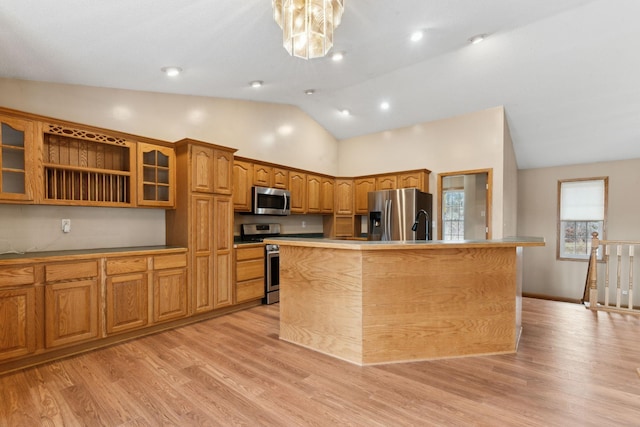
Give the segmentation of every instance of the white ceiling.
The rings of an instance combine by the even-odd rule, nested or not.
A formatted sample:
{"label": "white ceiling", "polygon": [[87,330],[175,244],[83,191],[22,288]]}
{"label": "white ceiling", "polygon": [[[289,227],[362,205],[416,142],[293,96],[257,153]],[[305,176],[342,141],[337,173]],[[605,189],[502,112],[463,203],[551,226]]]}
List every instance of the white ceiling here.
{"label": "white ceiling", "polygon": [[[345,58],[340,64],[324,58],[307,61],[290,57],[281,45],[282,32],[272,18],[271,0],[1,0],[0,5],[0,77],[170,93],[186,94],[292,104],[304,110],[339,140],[504,105],[520,169],[640,157],[640,0],[346,0],[342,24],[335,30],[333,51],[345,51]],[[170,80],[159,69],[172,64],[185,69],[179,77]],[[415,29],[423,29],[426,37],[413,45],[407,38]],[[472,46],[466,40],[480,32],[491,35],[482,43]],[[247,84],[253,80],[263,80],[266,84],[256,91]],[[386,113],[378,108],[384,99],[392,106]],[[353,115],[344,118],[337,110],[346,107]],[[315,95],[304,95],[304,89],[316,89]]]}

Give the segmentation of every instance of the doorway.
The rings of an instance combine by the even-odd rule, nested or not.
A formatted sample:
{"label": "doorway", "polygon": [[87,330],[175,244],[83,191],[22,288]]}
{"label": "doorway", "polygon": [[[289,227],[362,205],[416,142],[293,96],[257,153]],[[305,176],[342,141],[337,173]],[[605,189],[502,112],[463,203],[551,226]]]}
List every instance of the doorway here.
{"label": "doorway", "polygon": [[451,172],[438,174],[438,235],[440,240],[483,240],[491,238],[491,205],[492,183],[492,169]]}

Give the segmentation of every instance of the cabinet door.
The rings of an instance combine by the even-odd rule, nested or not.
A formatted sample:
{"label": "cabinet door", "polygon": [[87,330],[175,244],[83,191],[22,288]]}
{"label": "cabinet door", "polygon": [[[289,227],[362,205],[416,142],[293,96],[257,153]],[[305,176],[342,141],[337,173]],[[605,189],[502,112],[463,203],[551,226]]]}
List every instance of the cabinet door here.
{"label": "cabinet door", "polygon": [[289,176],[289,189],[291,196],[291,213],[306,213],[307,209],[307,191],[306,174],[298,172],[290,171]]}
{"label": "cabinet door", "polygon": [[272,167],[254,163],[253,180],[253,184],[257,186],[268,187],[272,187],[272,181],[273,171]]}
{"label": "cabinet door", "polygon": [[214,232],[214,196],[192,196],[193,225],[192,258],[191,264],[192,302],[192,309],[194,313],[199,313],[213,310],[214,306],[214,250],[213,246]]}
{"label": "cabinet door", "polygon": [[311,213],[320,213],[322,205],[322,188],[321,177],[313,175],[307,174],[307,208],[306,212]]}
{"label": "cabinet door", "polygon": [[34,352],[36,348],[36,325],[35,290],[33,286],[15,289],[6,289],[0,288],[0,327],[2,331],[0,335],[0,360],[4,360],[24,356]]}
{"label": "cabinet door", "polygon": [[215,149],[214,152],[214,192],[220,194],[231,195],[233,191],[233,153],[225,150]]}
{"label": "cabinet door", "polygon": [[335,237],[355,237],[355,220],[353,216],[335,216],[334,220],[335,222],[334,226],[335,228]]}
{"label": "cabinet door", "polygon": [[120,275],[106,278],[106,330],[107,334],[112,334],[134,329],[140,328],[147,325],[148,321],[148,277],[146,273],[135,273],[137,274]]}
{"label": "cabinet door", "polygon": [[214,219],[214,300],[213,302],[214,308],[218,308],[230,305],[233,303],[233,229],[233,207],[231,198],[220,196],[215,198]]}
{"label": "cabinet door", "polygon": [[421,191],[428,192],[429,188],[429,174],[425,171],[416,171],[412,172],[404,173],[398,175],[398,188],[416,188]]}
{"label": "cabinet door", "polygon": [[349,215],[353,214],[354,194],[354,183],[352,179],[336,179],[336,187],[335,210],[336,215]]}
{"label": "cabinet door", "polygon": [[205,147],[197,145],[190,145],[191,155],[190,154],[191,165],[191,190],[195,192],[212,193],[214,192],[214,149],[211,147]]}
{"label": "cabinet door", "polygon": [[137,199],[140,206],[171,207],[175,207],[175,167],[176,159],[174,150],[169,147],[159,146],[143,143],[138,143],[138,195]]}
{"label": "cabinet door", "polygon": [[368,178],[363,178],[355,179],[354,183],[355,189],[355,215],[364,215],[368,214],[368,193],[375,190],[375,178],[372,177]]}
{"label": "cabinet door", "polygon": [[391,190],[397,188],[397,175],[387,175],[381,176],[376,178],[376,190]]}
{"label": "cabinet door", "polygon": [[33,186],[35,167],[33,163],[34,143],[34,124],[30,121],[0,116],[0,200],[13,201],[33,201]]}
{"label": "cabinet door", "polygon": [[45,316],[46,320],[45,331],[45,337],[46,347],[49,348],[87,341],[98,337],[98,289],[97,280],[91,279],[50,284],[45,285]]}
{"label": "cabinet door", "polygon": [[187,272],[185,268],[174,269],[154,271],[153,276],[153,319],[155,323],[181,318],[187,316],[188,312],[187,289]]}
{"label": "cabinet door", "polygon": [[333,178],[323,177],[321,179],[321,213],[326,214],[334,213],[335,182]]}
{"label": "cabinet door", "polygon": [[274,167],[273,170],[273,188],[285,189],[289,189],[289,172],[287,169]]}
{"label": "cabinet door", "polygon": [[234,210],[247,212],[251,211],[251,191],[253,176],[253,164],[244,161],[234,160],[233,167],[233,196]]}

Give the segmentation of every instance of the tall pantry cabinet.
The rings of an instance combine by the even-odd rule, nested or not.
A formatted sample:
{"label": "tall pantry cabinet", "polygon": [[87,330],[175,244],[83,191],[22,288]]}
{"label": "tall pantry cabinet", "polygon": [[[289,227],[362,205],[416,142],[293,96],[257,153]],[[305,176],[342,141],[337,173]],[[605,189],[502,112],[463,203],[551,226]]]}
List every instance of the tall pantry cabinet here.
{"label": "tall pantry cabinet", "polygon": [[177,185],[175,210],[167,212],[167,225],[166,236],[168,245],[188,246],[188,263],[190,275],[190,313],[197,314],[228,306],[233,303],[233,212],[232,185],[233,149],[184,138],[176,143]]}

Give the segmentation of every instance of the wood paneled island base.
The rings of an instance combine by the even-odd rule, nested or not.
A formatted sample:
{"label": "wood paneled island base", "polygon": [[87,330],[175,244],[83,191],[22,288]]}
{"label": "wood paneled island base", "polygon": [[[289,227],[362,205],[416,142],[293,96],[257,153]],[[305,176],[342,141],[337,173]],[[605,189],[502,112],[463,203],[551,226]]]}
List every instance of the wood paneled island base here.
{"label": "wood paneled island base", "polygon": [[360,365],[377,364],[462,356],[511,353],[516,351],[521,328],[521,286],[520,271],[523,246],[544,246],[543,238],[514,238],[488,241],[460,242],[373,242],[312,239],[280,238],[267,242],[280,244],[280,339],[288,341]]}

